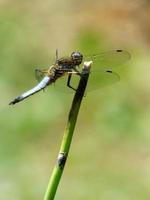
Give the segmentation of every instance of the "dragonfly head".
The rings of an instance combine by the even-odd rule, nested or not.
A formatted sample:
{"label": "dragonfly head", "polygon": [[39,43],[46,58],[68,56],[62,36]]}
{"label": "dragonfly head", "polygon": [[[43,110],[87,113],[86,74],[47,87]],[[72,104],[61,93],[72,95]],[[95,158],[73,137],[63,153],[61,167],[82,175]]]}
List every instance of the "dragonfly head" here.
{"label": "dragonfly head", "polygon": [[79,52],[73,52],[71,55],[72,60],[73,60],[75,65],[80,65],[82,63],[83,55]]}

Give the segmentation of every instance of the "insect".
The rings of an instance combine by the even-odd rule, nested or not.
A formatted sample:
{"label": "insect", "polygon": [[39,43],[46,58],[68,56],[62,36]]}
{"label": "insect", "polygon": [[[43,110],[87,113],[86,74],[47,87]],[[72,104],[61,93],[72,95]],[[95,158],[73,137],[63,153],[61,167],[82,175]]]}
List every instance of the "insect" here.
{"label": "insect", "polygon": [[[46,88],[49,85],[51,85],[56,82],[56,87],[58,81],[58,86],[64,90],[65,90],[65,87],[67,86],[68,91],[76,91],[77,83],[82,75],[80,68],[81,63],[84,61],[91,61],[93,62],[88,83],[88,87],[87,90],[93,90],[112,83],[117,81],[120,79],[118,74],[113,71],[116,67],[120,65],[131,58],[130,53],[125,50],[114,50],[94,55],[86,57],[83,56],[82,53],[78,52],[79,51],[72,52],[70,56],[66,57],[58,58],[58,52],[56,49],[56,59],[54,64],[52,65],[47,69],[46,70],[36,69],[35,72],[36,77],[39,82],[36,86],[21,95],[17,97],[9,103],[9,105],[13,105]],[[61,77],[65,77],[66,85],[66,86],[64,85],[64,78]]]}

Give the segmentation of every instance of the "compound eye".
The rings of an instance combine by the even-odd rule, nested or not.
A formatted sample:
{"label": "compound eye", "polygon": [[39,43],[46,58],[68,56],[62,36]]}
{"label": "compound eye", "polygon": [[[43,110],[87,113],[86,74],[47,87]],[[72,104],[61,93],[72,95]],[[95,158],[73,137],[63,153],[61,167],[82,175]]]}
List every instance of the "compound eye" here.
{"label": "compound eye", "polygon": [[73,52],[71,55],[71,57],[75,59],[76,58],[82,58],[83,57],[81,53],[79,52]]}
{"label": "compound eye", "polygon": [[71,57],[76,58],[77,56],[77,52],[73,52],[71,55]]}

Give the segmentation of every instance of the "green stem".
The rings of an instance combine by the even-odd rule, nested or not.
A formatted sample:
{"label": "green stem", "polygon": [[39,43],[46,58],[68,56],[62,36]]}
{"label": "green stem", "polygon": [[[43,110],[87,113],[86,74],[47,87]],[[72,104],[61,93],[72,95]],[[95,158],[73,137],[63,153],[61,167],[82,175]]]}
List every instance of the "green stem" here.
{"label": "green stem", "polygon": [[64,134],[62,142],[56,164],[54,168],[48,185],[47,190],[45,194],[44,200],[53,200],[55,196],[60,179],[64,169],[65,163],[67,159],[71,143],[74,130],[76,124],[77,118],[79,111],[82,99],[84,95],[85,90],[87,83],[88,80],[91,63],[92,62],[86,62],[88,63],[84,63],[84,67],[82,71],[82,75],[76,92],[73,100],[71,108],[69,114],[67,123]]}

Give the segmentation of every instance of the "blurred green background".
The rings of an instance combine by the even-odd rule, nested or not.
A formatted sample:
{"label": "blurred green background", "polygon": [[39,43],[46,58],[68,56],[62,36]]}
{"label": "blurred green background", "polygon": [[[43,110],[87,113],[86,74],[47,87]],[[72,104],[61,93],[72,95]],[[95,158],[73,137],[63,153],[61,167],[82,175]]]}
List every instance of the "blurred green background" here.
{"label": "blurred green background", "polygon": [[103,1],[93,0],[80,1],[76,0],[63,0],[59,1],[53,0],[38,1],[0,0],[0,90],[1,94],[0,111],[0,200],[25,200],[42,200],[56,159],[73,96],[57,92],[49,87],[46,91],[35,95],[15,106],[8,106],[9,101],[35,85],[34,70],[37,67],[45,68],[54,62],[56,48],[58,48],[60,56],[69,55],[72,51],[77,50],[90,54],[101,51],[106,51],[112,49],[127,49],[132,55],[131,61],[119,70],[121,81],[109,87],[87,94],[83,101],[74,135],[70,153],[60,185],[55,199],[88,200],[94,199],[107,200],[150,200],[150,77],[150,59],[149,55],[150,49],[150,2],[146,0],[125,1],[121,0],[107,0]]}

